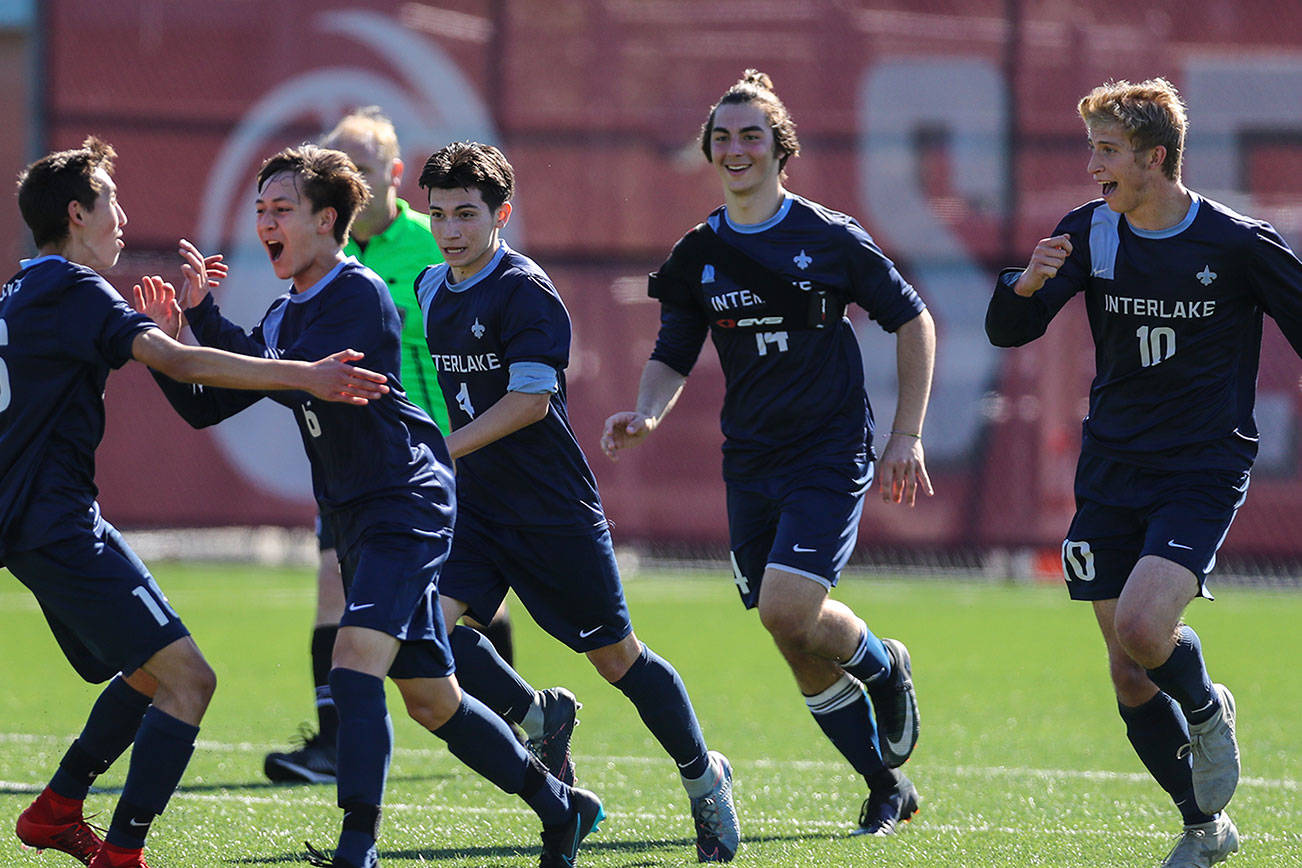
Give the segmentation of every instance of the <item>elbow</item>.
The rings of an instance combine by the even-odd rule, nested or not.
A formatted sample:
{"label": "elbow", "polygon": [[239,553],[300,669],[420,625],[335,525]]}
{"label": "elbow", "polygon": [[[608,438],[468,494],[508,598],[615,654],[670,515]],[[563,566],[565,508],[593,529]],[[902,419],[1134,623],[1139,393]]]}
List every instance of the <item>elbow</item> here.
{"label": "elbow", "polygon": [[546,393],[536,397],[530,404],[526,424],[533,424],[542,420],[548,415],[551,397],[551,393]]}

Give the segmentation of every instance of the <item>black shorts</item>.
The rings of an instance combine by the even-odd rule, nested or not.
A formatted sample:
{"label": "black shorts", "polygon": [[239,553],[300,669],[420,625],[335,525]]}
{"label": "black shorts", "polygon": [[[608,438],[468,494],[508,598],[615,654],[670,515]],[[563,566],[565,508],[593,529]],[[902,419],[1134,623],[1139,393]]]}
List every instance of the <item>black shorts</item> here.
{"label": "black shorts", "polygon": [[1196,575],[1202,595],[1210,597],[1204,584],[1239,507],[1245,500],[1250,478],[1248,471],[1208,470],[1186,471],[1158,471],[1083,453],[1078,463],[1075,481],[1076,512],[1062,547],[1063,569],[1071,599],[1092,600],[1116,599],[1140,557],[1151,555],[1178,563]]}
{"label": "black shorts", "polygon": [[131,673],[161,649],[190,634],[147,569],[112,525],[98,517],[92,530],[32,550],[7,553],[5,560],[10,571],[33,592],[66,658],[82,678],[91,683],[104,682],[119,672]]}

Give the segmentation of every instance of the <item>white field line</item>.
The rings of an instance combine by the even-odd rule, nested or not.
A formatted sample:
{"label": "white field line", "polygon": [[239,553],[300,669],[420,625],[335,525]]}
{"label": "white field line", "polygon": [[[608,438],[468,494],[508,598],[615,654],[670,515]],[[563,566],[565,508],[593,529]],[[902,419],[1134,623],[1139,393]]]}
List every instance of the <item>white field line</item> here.
{"label": "white field line", "polygon": [[[931,766],[928,770],[945,772],[960,777],[991,777],[1112,781],[1146,783],[1152,780],[1148,774],[1097,770],[1060,769],[1007,766]],[[842,763],[816,760],[784,760],[758,759],[741,762],[742,768],[839,773],[847,770]],[[200,739],[196,746],[198,751],[261,754],[270,747],[266,744],[243,742],[219,742]],[[659,765],[665,763],[664,757],[582,755],[584,764],[619,765]],[[62,736],[0,732],[0,743],[63,745],[69,744],[75,735]],[[1302,783],[1293,779],[1243,776],[1239,785],[1295,792],[1302,789]],[[446,759],[450,756],[440,743],[440,747],[420,748],[395,747],[394,756],[415,759]]]}
{"label": "white field line", "polygon": [[[1029,833],[1078,838],[1116,837],[1116,828],[1087,829],[1063,827],[1044,827],[1033,829],[985,824],[928,823],[922,814],[911,825],[920,833],[1025,835]],[[424,814],[440,820],[450,814],[489,816],[513,815],[526,822],[532,821],[533,813],[524,807],[492,806],[468,806],[461,802],[428,802],[419,803],[387,802],[384,807],[387,816],[396,812]],[[788,816],[764,816],[748,812],[744,818],[748,835],[767,834],[795,829],[833,834],[850,831],[849,822],[833,820],[810,820],[794,821]],[[228,793],[194,793],[181,791],[173,797],[182,801],[215,803],[251,807],[271,805],[285,806],[284,796],[265,796]],[[612,810],[607,813],[611,819],[628,826],[640,823],[690,823],[687,814]],[[301,807],[330,811],[337,810],[331,789],[319,794],[315,790],[295,789],[295,801]],[[1262,843],[1297,844],[1300,836],[1263,833],[1244,833],[1241,840]],[[1127,829],[1127,837],[1160,840],[1171,840],[1179,830],[1149,829]],[[12,792],[39,793],[43,785],[13,782],[0,780],[0,787]],[[263,825],[263,833],[274,831],[274,825]]]}

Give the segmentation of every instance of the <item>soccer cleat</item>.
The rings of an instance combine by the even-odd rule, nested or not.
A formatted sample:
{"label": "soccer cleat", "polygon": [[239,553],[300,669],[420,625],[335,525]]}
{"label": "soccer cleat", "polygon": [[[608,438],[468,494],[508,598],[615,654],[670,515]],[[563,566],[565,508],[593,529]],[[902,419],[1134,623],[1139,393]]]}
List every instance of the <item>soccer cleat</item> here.
{"label": "soccer cleat", "polygon": [[920,799],[915,787],[908,778],[901,776],[895,789],[878,793],[870,791],[868,798],[864,801],[859,818],[859,827],[850,834],[854,835],[886,836],[896,832],[900,824],[909,820],[919,809]]}
{"label": "soccer cleat", "polygon": [[716,751],[710,751],[711,767],[717,766],[717,780],[713,788],[707,795],[689,800],[696,833],[697,862],[730,862],[734,857],[740,845],[740,829],[732,794],[732,771],[728,758]]}
{"label": "soccer cleat", "polygon": [[378,868],[379,862],[377,850],[373,847],[367,852],[365,864],[357,866],[338,855],[329,855],[313,846],[310,842],[304,842],[307,852],[307,860],[308,864],[322,868]]}
{"label": "soccer cleat", "polygon": [[1213,820],[1202,824],[1187,826],[1173,848],[1159,868],[1206,868],[1223,861],[1239,849],[1238,830],[1228,815],[1222,813]]}
{"label": "soccer cleat", "polygon": [[1200,724],[1189,724],[1190,738],[1189,748],[1192,755],[1192,775],[1195,800],[1200,810],[1209,815],[1218,813],[1229,803],[1236,789],[1240,774],[1240,756],[1235,731],[1235,700],[1225,685],[1214,684],[1222,706],[1211,718]]}
{"label": "soccer cleat", "polygon": [[598,830],[598,825],[605,817],[601,802],[594,793],[573,787],[570,791],[571,817],[565,823],[543,829],[541,836],[543,844],[538,868],[573,868],[576,864],[579,845],[588,834]]}
{"label": "soccer cleat", "polygon": [[276,783],[334,783],[336,779],[336,746],[329,743],[305,724],[300,726],[298,738],[299,747],[289,752],[274,752],[267,754],[264,763],[264,771],[269,780]]}
{"label": "soccer cleat", "polygon": [[[877,720],[879,749],[886,768],[898,768],[908,760],[916,745],[919,735],[919,719],[915,689],[911,676],[911,661],[906,646],[898,640],[886,638],[881,640],[892,660],[892,674],[880,690],[870,691]],[[878,696],[886,697],[878,702]]]}
{"label": "soccer cleat", "polygon": [[98,833],[104,831],[87,823],[79,811],[73,818],[63,822],[43,822],[50,817],[43,816],[38,804],[39,798],[19,815],[16,825],[16,835],[25,846],[37,849],[38,853],[46,849],[58,850],[69,854],[88,866],[104,842]]}
{"label": "soccer cleat", "polygon": [[570,691],[562,687],[554,687],[540,692],[544,721],[544,732],[540,738],[526,740],[526,748],[540,760],[552,775],[570,787],[575,784],[575,773],[570,751],[570,743],[574,727],[577,723],[577,710],[582,707]]}
{"label": "soccer cleat", "polygon": [[94,857],[88,864],[90,868],[148,868],[144,860],[142,849],[127,849],[104,843]]}

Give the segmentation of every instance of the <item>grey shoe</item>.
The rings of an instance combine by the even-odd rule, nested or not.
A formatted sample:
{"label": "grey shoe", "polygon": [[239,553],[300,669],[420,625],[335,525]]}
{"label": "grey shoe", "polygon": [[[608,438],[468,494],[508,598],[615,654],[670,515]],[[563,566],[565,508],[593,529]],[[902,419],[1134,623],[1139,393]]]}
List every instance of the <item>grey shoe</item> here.
{"label": "grey shoe", "polygon": [[892,673],[884,687],[889,693],[886,699],[879,702],[880,690],[870,690],[870,696],[874,697],[873,707],[877,719],[879,750],[886,768],[898,768],[908,760],[916,745],[919,735],[919,720],[916,694],[911,675],[911,662],[907,647],[898,640],[885,638],[881,640],[892,660]]}
{"label": "grey shoe", "polygon": [[717,770],[717,779],[715,785],[706,795],[689,800],[696,833],[697,862],[730,862],[734,857],[740,845],[740,829],[732,794],[732,771],[728,758],[716,751],[709,751],[712,770]]}
{"label": "grey shoe", "polygon": [[1235,704],[1233,696],[1224,685],[1214,684],[1222,707],[1204,723],[1189,725],[1192,760],[1192,776],[1195,800],[1200,810],[1209,815],[1218,813],[1229,803],[1236,789],[1240,774],[1240,757],[1235,732]]}
{"label": "grey shoe", "polygon": [[570,751],[570,743],[574,727],[577,723],[577,710],[582,707],[570,691],[560,686],[540,691],[544,720],[544,732],[540,738],[526,740],[526,748],[542,762],[553,776],[572,787],[575,782],[575,773]]}
{"label": "grey shoe", "polygon": [[1171,851],[1159,868],[1206,868],[1223,861],[1240,848],[1237,828],[1227,814],[1221,813],[1215,820],[1202,824],[1187,826]]}

